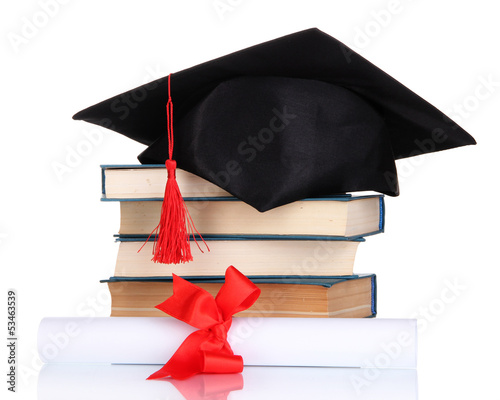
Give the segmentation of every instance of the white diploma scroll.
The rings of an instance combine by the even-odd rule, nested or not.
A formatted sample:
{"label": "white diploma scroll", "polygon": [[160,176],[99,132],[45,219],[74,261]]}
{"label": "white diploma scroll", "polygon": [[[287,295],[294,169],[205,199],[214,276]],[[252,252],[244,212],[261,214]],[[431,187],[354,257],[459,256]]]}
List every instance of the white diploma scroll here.
{"label": "white diploma scroll", "polygon": [[[227,338],[235,354],[243,356],[245,366],[281,366],[415,368],[417,343],[416,320],[399,319],[281,318],[234,318]],[[38,349],[43,362],[72,363],[153,364],[165,364],[189,334],[197,329],[173,318],[121,317],[104,318],[44,318],[40,325],[38,335]]]}

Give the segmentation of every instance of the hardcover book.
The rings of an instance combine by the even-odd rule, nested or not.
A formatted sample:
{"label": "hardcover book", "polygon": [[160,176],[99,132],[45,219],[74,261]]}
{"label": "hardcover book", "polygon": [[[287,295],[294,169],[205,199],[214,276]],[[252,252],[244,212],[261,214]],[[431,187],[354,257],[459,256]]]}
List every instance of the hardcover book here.
{"label": "hardcover book", "polygon": [[[102,200],[145,199],[162,199],[164,195],[167,174],[164,164],[145,164],[143,165],[101,165],[102,189]],[[183,196],[187,198],[226,197],[231,195],[218,186],[202,178],[181,169],[176,169],[176,178]]]}
{"label": "hardcover book", "polygon": [[[355,197],[312,199],[299,201],[261,213],[243,202],[233,198],[205,199],[186,201],[187,207],[198,231],[203,235],[284,235],[335,236],[349,238],[365,236],[382,232],[384,219],[383,200],[382,196],[372,196],[368,197]],[[154,230],[158,223],[162,205],[162,201],[120,201],[121,212],[120,235],[139,236],[147,236]]]}
{"label": "hardcover book", "polygon": [[[376,275],[355,275],[347,277],[282,277],[260,276],[249,277],[261,290],[261,294],[255,304],[247,310],[240,312],[235,316],[254,317],[324,317],[347,318],[372,317],[376,316]],[[169,316],[155,307],[173,294],[172,285],[172,278],[167,277],[145,278],[128,278],[112,277],[108,280],[100,281],[108,284],[112,296],[111,317],[167,317]],[[224,282],[224,277],[202,277],[185,278],[215,296]]]}
{"label": "hardcover book", "polygon": [[[325,276],[352,275],[356,251],[358,246],[364,239],[349,240],[335,240],[329,237],[318,237],[314,238],[294,237],[281,238],[271,237],[256,236],[252,237],[203,237],[211,251],[201,252],[194,241],[190,242],[194,261],[184,264],[162,264],[151,261],[153,242],[144,243],[145,238],[118,238],[119,247],[114,276],[122,277],[143,277],[170,276],[174,273],[180,276],[206,276],[223,275],[228,265],[233,264],[245,275],[272,275],[283,276],[292,275]],[[143,249],[139,252],[137,251],[144,245]]]}

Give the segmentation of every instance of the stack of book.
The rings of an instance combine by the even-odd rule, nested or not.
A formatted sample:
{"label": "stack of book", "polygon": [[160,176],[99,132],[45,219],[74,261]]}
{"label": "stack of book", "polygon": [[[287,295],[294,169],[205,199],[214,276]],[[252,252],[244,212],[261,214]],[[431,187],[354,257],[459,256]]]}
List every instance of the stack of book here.
{"label": "stack of book", "polygon": [[302,200],[261,213],[208,181],[181,170],[177,170],[177,181],[195,225],[211,250],[202,253],[193,239],[191,244],[194,261],[186,264],[167,265],[151,262],[153,242],[149,241],[139,250],[158,223],[166,179],[166,171],[164,165],[144,165],[140,166],[102,166],[102,201],[120,201],[121,218],[119,232],[116,236],[119,247],[114,276],[104,281],[108,284],[112,298],[111,316],[167,316],[154,307],[172,295],[172,274],[180,275],[215,295],[224,282],[224,272],[229,265],[233,265],[261,289],[261,296],[252,307],[236,316],[268,317],[371,317],[376,315],[376,278],[374,274],[354,274],[353,269],[357,248],[366,236],[383,232],[384,220],[384,204],[382,195],[361,196],[357,197],[348,195]]}

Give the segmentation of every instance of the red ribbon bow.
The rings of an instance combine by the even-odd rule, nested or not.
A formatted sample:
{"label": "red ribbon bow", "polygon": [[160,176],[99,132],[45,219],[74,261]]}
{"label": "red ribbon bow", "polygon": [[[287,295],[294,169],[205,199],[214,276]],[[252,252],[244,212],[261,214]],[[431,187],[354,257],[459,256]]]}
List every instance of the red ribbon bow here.
{"label": "red ribbon bow", "polygon": [[226,271],[225,282],[214,299],[207,291],[173,274],[173,295],[164,302],[155,307],[160,310],[199,329],[188,336],[167,363],[158,371],[152,374],[148,379],[157,379],[170,376],[176,379],[184,379],[199,373],[238,373],[243,371],[243,357],[234,354],[227,340],[227,333],[231,326],[233,314],[247,309],[252,306],[260,295],[260,289],[234,267],[230,266]]}

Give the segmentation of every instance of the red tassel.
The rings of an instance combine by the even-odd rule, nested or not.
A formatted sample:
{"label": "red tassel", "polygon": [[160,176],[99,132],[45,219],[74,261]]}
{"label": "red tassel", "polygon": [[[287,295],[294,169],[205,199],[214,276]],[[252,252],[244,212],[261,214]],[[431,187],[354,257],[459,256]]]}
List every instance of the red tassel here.
{"label": "red tassel", "polygon": [[155,235],[155,240],[153,248],[153,261],[161,263],[170,264],[184,263],[193,260],[190,247],[189,238],[189,234],[186,228],[186,217],[189,213],[181,195],[175,176],[176,162],[172,160],[166,160],[166,166],[168,175],[162,207],[160,221],[154,231]]}
{"label": "red tassel", "polygon": [[[175,264],[188,262],[193,260],[190,247],[190,237],[194,237],[193,238],[199,248],[203,253],[194,235],[195,231],[209,250],[205,242],[195,227],[191,217],[180,192],[176,179],[176,161],[172,160],[173,146],[174,141],[173,134],[173,106],[170,93],[170,74],[168,80],[168,93],[169,97],[166,108],[167,112],[167,125],[169,149],[169,158],[165,163],[168,173],[161,213],[160,222],[150,235],[146,241],[147,242],[154,233],[155,238],[152,261],[167,264]],[[138,250],[141,251],[145,244]]]}

